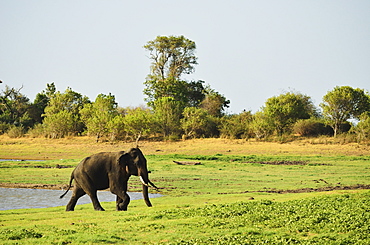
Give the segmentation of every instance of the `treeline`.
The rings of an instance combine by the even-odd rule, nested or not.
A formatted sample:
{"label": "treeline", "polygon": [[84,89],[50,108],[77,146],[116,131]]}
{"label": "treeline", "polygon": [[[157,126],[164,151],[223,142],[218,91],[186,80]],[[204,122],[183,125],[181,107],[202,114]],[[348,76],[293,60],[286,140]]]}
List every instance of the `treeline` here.
{"label": "treeline", "polygon": [[[188,81],[183,79],[182,75],[192,73],[197,62],[195,42],[182,36],[159,36],[154,40],[149,42],[143,47],[148,51],[151,62],[150,71],[146,78],[144,92],[147,107],[125,108],[118,107],[113,94],[101,94],[93,101],[68,87],[64,92],[57,91],[54,83],[48,84],[45,90],[37,94],[33,103],[18,89],[6,86],[0,95],[0,134],[6,133],[12,137],[20,137],[26,133],[32,137],[42,137],[59,138],[71,135],[86,135],[95,136],[97,140],[137,140],[141,138],[170,139],[210,137],[221,137],[265,140],[275,136],[279,137],[294,134],[304,136],[335,135],[346,132],[356,137],[357,141],[370,140],[370,95],[362,89],[346,86],[336,87],[325,95],[319,109],[314,106],[310,97],[301,93],[289,92],[269,98],[259,112],[244,111],[239,114],[230,115],[225,112],[231,101],[202,81]],[[350,119],[358,121],[356,125],[349,123]]]}
{"label": "treeline", "polygon": [[[110,94],[106,95],[100,93],[93,102],[87,97],[68,88],[63,92],[57,91],[55,83],[47,84],[46,89],[37,94],[33,102],[18,89],[6,86],[0,95],[0,134],[7,134],[11,137],[38,137],[59,138],[70,136],[88,135],[95,137],[97,141],[137,140],[141,138],[160,140],[175,140],[183,138],[218,137],[266,140],[276,136],[285,136],[293,134],[304,136],[314,136],[325,135],[334,136],[345,133],[354,136],[357,141],[370,140],[370,97],[364,90],[352,88],[348,86],[336,87],[325,95],[319,109],[314,106],[310,97],[299,93],[289,92],[269,98],[259,112],[244,111],[239,114],[224,114],[225,98],[215,91],[208,91],[201,102],[192,106],[184,106],[183,102],[176,100],[172,97],[161,97],[153,101],[152,107],[131,107],[123,108],[118,106],[114,95]],[[349,122],[350,118],[358,121],[355,125]]]}

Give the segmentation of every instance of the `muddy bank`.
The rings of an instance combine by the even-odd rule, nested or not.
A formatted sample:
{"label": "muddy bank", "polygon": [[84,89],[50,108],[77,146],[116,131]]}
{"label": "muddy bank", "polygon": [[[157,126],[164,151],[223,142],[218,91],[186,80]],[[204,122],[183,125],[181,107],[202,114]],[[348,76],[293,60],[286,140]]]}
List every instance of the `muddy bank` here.
{"label": "muddy bank", "polygon": [[60,190],[67,189],[69,185],[65,184],[33,184],[15,183],[0,183],[0,187],[3,188],[18,188],[37,189],[45,189],[56,190]]}
{"label": "muddy bank", "polygon": [[[286,190],[282,190],[270,189],[254,191],[233,192],[217,193],[221,195],[230,194],[256,193],[276,193],[280,194],[293,193],[299,193],[318,192],[322,192],[340,190],[351,190],[370,189],[370,185],[360,184],[355,185],[347,186],[329,186],[317,188],[305,188]],[[62,190],[68,189],[68,184],[34,184],[12,183],[0,183],[0,188],[16,188],[39,189]],[[170,189],[169,187],[163,189]]]}

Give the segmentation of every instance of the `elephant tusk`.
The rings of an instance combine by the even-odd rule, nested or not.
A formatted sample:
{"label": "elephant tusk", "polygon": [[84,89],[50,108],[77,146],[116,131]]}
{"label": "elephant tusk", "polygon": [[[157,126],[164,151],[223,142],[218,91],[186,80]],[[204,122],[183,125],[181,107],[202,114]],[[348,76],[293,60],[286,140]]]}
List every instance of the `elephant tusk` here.
{"label": "elephant tusk", "polygon": [[146,182],[145,184],[144,178],[143,180],[142,176],[140,176],[140,181],[141,179],[142,184],[148,187],[150,187]]}
{"label": "elephant tusk", "polygon": [[157,188],[149,179],[149,184],[153,187],[158,190],[158,186]]}

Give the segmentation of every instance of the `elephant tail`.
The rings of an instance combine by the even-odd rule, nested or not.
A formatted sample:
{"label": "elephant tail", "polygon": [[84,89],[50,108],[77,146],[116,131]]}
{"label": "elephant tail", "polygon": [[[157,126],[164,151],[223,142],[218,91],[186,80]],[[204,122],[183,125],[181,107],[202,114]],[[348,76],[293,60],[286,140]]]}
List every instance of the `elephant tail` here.
{"label": "elephant tail", "polygon": [[72,185],[72,182],[74,178],[73,171],[70,179],[70,181],[69,186],[65,193],[60,196],[60,200],[61,199],[67,194],[70,189]]}

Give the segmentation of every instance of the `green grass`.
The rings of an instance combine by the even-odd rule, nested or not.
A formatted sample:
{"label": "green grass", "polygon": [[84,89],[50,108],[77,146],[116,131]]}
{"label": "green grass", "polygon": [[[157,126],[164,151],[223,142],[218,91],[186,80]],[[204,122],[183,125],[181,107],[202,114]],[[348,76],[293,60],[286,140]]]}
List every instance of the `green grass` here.
{"label": "green grass", "polygon": [[[0,211],[0,239],[3,244],[167,244],[362,244],[370,244],[370,227],[369,218],[370,190],[348,190],[302,193],[277,193],[281,190],[314,189],[339,186],[370,185],[370,156],[281,155],[235,154],[193,155],[160,153],[162,155],[150,154],[146,155],[151,179],[159,188],[164,197],[152,199],[153,207],[148,209],[142,200],[131,201],[128,212],[115,212],[115,203],[101,203],[106,212],[94,212],[91,204],[78,205],[75,212],[64,212],[65,207]],[[80,160],[67,160],[7,162],[0,163],[0,183],[53,184],[68,184],[71,172]],[[141,184],[137,177],[132,176],[129,182],[129,191],[141,191]],[[278,161],[305,162],[305,165],[276,165],[263,164],[259,162],[280,162]],[[201,162],[201,165],[176,165],[173,160]],[[57,168],[67,165],[71,168]]]}
{"label": "green grass", "polygon": [[[370,157],[364,156],[357,157],[353,156],[324,157],[320,156],[233,156],[219,155],[209,156],[163,155],[147,155],[148,167],[151,171],[150,178],[161,189],[161,193],[172,196],[197,195],[216,196],[234,194],[253,194],[259,192],[302,189],[307,188],[314,189],[337,186],[351,186],[359,184],[365,185],[369,184],[370,176],[369,170],[370,166],[369,162]],[[24,161],[20,162],[7,162],[1,163],[0,182],[5,183],[52,184],[68,184],[72,167],[78,164],[79,160],[53,160],[41,162]],[[307,165],[271,165],[258,162],[276,162],[280,161],[305,162]],[[130,182],[130,191],[141,191],[141,185],[137,177],[132,176]],[[202,165],[177,165],[172,161],[200,161]],[[68,166],[71,168],[57,168],[57,166]]]}
{"label": "green grass", "polygon": [[[60,208],[2,211],[0,217],[3,224],[0,230],[0,237],[4,244],[94,244],[102,243],[115,244],[266,244],[368,244],[370,240],[370,225],[368,221],[370,217],[370,191],[362,191],[361,193],[319,196],[295,200],[280,202],[264,199],[256,201],[246,201],[222,204],[211,204],[194,207],[179,203],[174,206],[168,204],[166,200],[159,200],[157,208],[147,208],[139,201],[134,201],[132,210],[127,212],[117,212],[113,211],[99,212],[92,211],[90,205],[81,205],[76,212],[65,212]],[[107,204],[111,210],[114,204]]]}

